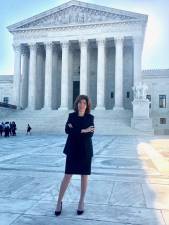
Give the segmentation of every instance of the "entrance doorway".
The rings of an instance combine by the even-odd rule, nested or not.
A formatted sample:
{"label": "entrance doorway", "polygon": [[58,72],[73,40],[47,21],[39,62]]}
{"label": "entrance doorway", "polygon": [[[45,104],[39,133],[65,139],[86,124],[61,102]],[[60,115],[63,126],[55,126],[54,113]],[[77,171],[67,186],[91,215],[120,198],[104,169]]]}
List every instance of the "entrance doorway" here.
{"label": "entrance doorway", "polygon": [[80,81],[73,81],[73,105],[74,107],[74,103],[76,98],[80,93]]}

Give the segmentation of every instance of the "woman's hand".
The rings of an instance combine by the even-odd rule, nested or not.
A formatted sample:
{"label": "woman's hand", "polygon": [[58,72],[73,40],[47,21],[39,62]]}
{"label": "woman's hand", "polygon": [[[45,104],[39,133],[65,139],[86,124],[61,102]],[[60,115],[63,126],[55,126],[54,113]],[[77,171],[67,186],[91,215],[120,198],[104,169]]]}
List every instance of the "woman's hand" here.
{"label": "woman's hand", "polygon": [[71,128],[73,128],[72,124],[70,123],[67,125]]}
{"label": "woman's hand", "polygon": [[85,129],[82,129],[81,132],[82,133],[94,132],[95,129],[94,126],[91,126]]}

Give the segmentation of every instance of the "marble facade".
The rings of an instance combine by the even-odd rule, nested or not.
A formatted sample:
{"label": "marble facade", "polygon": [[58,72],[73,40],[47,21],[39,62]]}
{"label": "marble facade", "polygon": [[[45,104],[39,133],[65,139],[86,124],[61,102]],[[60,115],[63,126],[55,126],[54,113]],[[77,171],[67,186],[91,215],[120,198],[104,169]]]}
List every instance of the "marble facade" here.
{"label": "marble facade", "polygon": [[[8,27],[8,29],[13,35],[13,44],[15,56],[14,73],[15,74],[13,96],[13,104],[23,108],[38,109],[72,109],[75,97],[79,94],[87,94],[91,97],[94,109],[131,109],[133,97],[132,90],[132,86],[142,81],[141,65],[142,45],[143,47],[145,29],[147,21],[147,16],[141,14],[129,12],[77,1],[70,1],[62,5]],[[129,92],[130,98],[126,98],[127,92]]]}

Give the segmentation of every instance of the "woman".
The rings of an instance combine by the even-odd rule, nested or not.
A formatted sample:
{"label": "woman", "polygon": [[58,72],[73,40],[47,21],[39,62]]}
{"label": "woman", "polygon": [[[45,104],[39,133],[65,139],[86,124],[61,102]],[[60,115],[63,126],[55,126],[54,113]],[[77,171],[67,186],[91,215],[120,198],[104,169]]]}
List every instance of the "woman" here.
{"label": "woman", "polygon": [[66,154],[65,174],[61,184],[55,212],[55,215],[58,216],[61,214],[62,208],[62,200],[71,178],[73,174],[81,174],[81,193],[77,211],[77,214],[80,215],[84,212],[84,202],[85,194],[87,189],[88,177],[91,173],[91,164],[93,153],[93,148],[92,141],[91,137],[93,136],[94,128],[94,116],[90,114],[91,107],[91,103],[89,98],[85,95],[79,95],[76,99],[74,105],[74,112],[69,114],[69,116],[65,126],[65,131],[68,135],[68,137],[64,149],[63,153]]}
{"label": "woman", "polygon": [[27,134],[26,132],[27,136],[29,133],[31,136],[31,129],[32,129],[28,123],[27,128]]}

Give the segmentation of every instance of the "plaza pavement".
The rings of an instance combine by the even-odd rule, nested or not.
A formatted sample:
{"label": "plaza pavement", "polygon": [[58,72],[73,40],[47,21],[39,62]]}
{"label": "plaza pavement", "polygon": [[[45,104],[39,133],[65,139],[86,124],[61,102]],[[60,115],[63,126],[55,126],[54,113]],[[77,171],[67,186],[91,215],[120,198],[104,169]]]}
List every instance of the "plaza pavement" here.
{"label": "plaza pavement", "polygon": [[18,136],[8,138],[0,137],[0,225],[92,225],[169,225],[169,137],[141,136],[122,136],[118,135],[114,136],[93,136],[94,154],[92,165],[92,174],[89,178],[89,184],[86,196],[85,205],[85,213],[80,216],[76,215],[76,211],[80,192],[80,176],[74,175],[63,200],[63,210],[60,217],[55,217],[54,212],[60,183],[64,174],[65,158],[64,154],[62,153],[66,138],[66,135],[59,136],[51,134],[45,135],[34,134],[30,137],[20,133]]}

